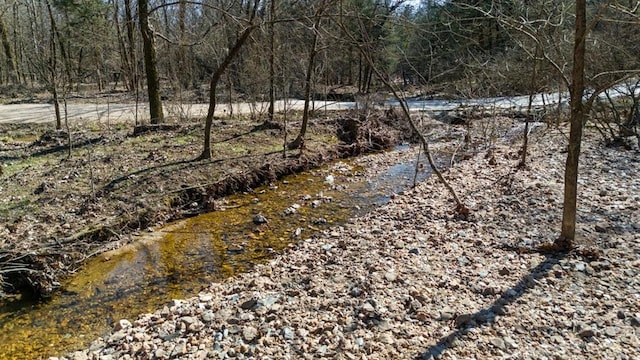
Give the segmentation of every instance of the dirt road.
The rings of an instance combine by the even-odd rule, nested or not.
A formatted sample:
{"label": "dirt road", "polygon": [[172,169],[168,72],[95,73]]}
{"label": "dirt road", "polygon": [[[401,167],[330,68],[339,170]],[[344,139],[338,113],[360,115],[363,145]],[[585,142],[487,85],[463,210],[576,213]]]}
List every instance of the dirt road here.
{"label": "dirt road", "polygon": [[[69,103],[67,107],[67,116],[70,121],[78,121],[123,122],[136,121],[143,122],[149,119],[148,103],[139,103],[136,107],[136,103],[114,103],[110,104],[102,103]],[[50,104],[11,104],[9,105],[0,105],[0,123],[43,123],[55,121],[54,105]],[[165,117],[184,118],[205,117],[208,110],[208,104],[181,104],[167,102],[163,104]],[[216,108],[215,116],[223,116],[230,113],[236,114],[267,113],[268,103],[261,103],[252,103],[222,104]],[[317,101],[313,104],[315,109],[342,110],[353,108],[356,103],[342,102],[333,102]],[[276,101],[276,111],[291,110],[302,110],[304,102],[300,100]],[[62,113],[64,118],[64,108],[61,108]]]}

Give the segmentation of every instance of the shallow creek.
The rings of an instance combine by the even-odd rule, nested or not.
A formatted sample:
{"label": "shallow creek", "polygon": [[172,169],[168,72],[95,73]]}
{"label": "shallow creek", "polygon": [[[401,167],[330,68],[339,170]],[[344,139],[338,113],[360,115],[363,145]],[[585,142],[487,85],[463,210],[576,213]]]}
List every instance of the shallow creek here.
{"label": "shallow creek", "polygon": [[[108,331],[115,321],[124,318],[133,320],[141,313],[153,311],[173,299],[193,296],[210,283],[250,270],[253,265],[268,259],[300,238],[306,238],[323,229],[344,223],[349,218],[368,211],[387,202],[390,194],[409,188],[413,182],[415,164],[411,162],[399,164],[386,168],[368,182],[362,174],[363,169],[345,162],[335,162],[321,169],[291,176],[265,187],[259,188],[250,193],[230,196],[215,203],[221,210],[177,222],[155,232],[142,236],[132,244],[118,250],[95,257],[64,285],[64,290],[46,303],[14,303],[0,308],[0,359],[35,359],[62,354],[87,346],[94,339]],[[418,180],[424,179],[428,172],[420,171]],[[263,216],[268,223],[258,224]]]}

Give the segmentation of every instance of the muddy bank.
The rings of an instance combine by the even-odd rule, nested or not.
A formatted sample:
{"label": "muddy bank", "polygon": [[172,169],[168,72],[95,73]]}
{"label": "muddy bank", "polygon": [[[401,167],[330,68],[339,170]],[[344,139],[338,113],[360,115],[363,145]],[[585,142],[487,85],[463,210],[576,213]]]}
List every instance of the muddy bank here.
{"label": "muddy bank", "polygon": [[[117,248],[129,242],[132,234],[176,220],[216,209],[216,199],[235,192],[242,192],[290,174],[313,168],[333,159],[387,149],[404,140],[402,122],[383,113],[371,113],[366,116],[343,113],[314,119],[304,149],[282,153],[283,130],[260,127],[250,121],[239,119],[218,122],[213,138],[214,158],[207,161],[190,161],[197,157],[201,124],[177,124],[164,130],[132,135],[133,130],[122,124],[117,127],[103,123],[77,124],[71,130],[71,157],[68,153],[69,134],[65,132],[54,132],[43,126],[8,125],[0,149],[0,157],[3,161],[3,174],[0,182],[5,195],[0,210],[3,222],[0,232],[4,238],[0,246],[0,281],[3,295],[24,293],[47,298],[59,287],[61,277],[77,269],[87,259],[106,250]],[[288,128],[297,129],[294,122]]]}

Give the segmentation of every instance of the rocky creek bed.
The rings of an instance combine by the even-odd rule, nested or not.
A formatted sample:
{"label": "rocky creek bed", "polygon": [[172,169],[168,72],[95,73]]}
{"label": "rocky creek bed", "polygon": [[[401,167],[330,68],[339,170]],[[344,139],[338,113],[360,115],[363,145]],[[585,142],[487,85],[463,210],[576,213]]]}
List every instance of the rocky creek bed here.
{"label": "rocky creek bed", "polygon": [[[602,147],[592,132],[587,132],[583,150],[579,195],[579,249],[567,254],[546,254],[533,251],[538,244],[553,241],[560,227],[565,154],[566,128],[541,130],[534,137],[528,169],[516,170],[518,148],[508,143],[496,143],[491,153],[482,152],[448,169],[445,175],[473,212],[470,221],[454,220],[452,201],[434,177],[400,195],[381,208],[293,245],[268,263],[256,266],[252,271],[212,285],[193,299],[176,299],[155,312],[117,321],[111,333],[93,342],[87,349],[67,355],[64,359],[289,359],[320,358],[343,359],[476,359],[499,358],[528,359],[636,359],[640,357],[640,236],[640,181],[638,152]],[[361,160],[365,170],[370,157]]]}

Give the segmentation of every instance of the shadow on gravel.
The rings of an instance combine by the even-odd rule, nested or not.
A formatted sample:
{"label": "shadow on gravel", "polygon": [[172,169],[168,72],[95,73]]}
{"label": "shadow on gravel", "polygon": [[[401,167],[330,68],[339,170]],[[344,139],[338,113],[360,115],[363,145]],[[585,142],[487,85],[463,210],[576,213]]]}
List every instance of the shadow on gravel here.
{"label": "shadow on gravel", "polygon": [[475,313],[458,315],[454,320],[454,324],[457,330],[448,335],[443,337],[435,344],[430,347],[415,358],[420,360],[437,359],[441,357],[447,348],[451,347],[453,342],[465,336],[471,329],[495,323],[498,317],[505,313],[504,308],[514,302],[536,286],[536,280],[549,272],[552,267],[557,264],[569,254],[567,251],[562,253],[546,254],[546,258],[528,274],[506,291],[490,306]]}

